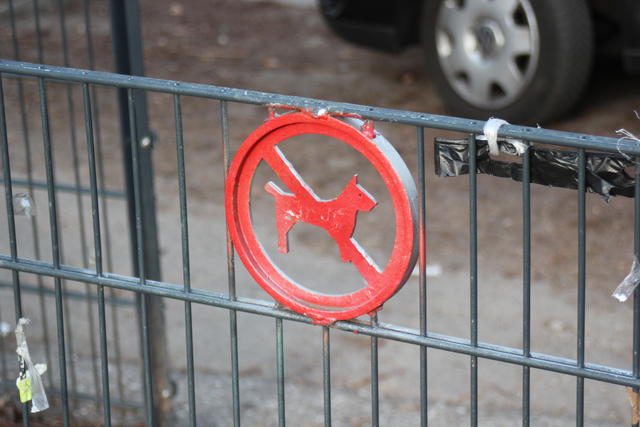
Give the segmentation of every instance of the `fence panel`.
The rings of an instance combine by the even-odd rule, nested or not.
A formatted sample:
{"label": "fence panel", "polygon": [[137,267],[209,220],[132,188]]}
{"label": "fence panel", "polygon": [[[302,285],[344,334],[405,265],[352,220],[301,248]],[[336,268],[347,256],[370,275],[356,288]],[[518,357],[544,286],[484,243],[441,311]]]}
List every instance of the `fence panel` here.
{"label": "fence panel", "polygon": [[[140,317],[146,317],[147,295],[161,298],[168,304],[168,327],[173,331],[184,327],[184,335],[170,334],[170,352],[185,355],[185,370],[171,372],[183,404],[174,413],[181,424],[246,423],[301,424],[295,403],[310,404],[296,392],[308,388],[287,375],[287,349],[315,345],[316,362],[321,368],[321,384],[315,384],[314,415],[306,415],[308,424],[355,424],[364,422],[345,414],[344,406],[361,412],[363,399],[358,395],[348,396],[336,374],[361,368],[361,354],[367,353],[368,414],[365,423],[427,424],[438,390],[427,385],[444,373],[427,369],[442,353],[463,355],[468,366],[467,415],[473,426],[483,422],[483,367],[495,362],[521,370],[521,422],[527,426],[532,418],[532,377],[544,371],[575,379],[575,421],[579,426],[589,421],[605,425],[607,421],[586,413],[585,388],[596,382],[639,389],[638,357],[640,297],[634,296],[633,322],[625,341],[633,341],[629,368],[589,362],[587,355],[587,185],[589,150],[633,157],[640,155],[640,148],[631,141],[509,125],[501,127],[499,136],[529,143],[522,157],[522,258],[522,316],[505,313],[509,322],[522,321],[521,346],[508,346],[482,340],[479,327],[483,308],[479,242],[482,184],[477,162],[486,145],[482,139],[485,122],[204,85],[4,60],[0,60],[0,123],[8,239],[3,239],[0,266],[13,299],[2,301],[3,320],[8,321],[7,309],[13,309],[16,317],[39,318],[43,335],[54,317],[45,299],[54,297],[57,345],[51,348],[47,337],[36,337],[35,354],[45,354],[50,371],[55,365],[57,376],[47,375],[48,392],[61,395],[54,407],[61,410],[66,424],[83,415],[81,406],[70,407],[70,398],[93,398],[101,407],[105,425],[110,423],[114,406],[145,407],[145,421],[153,425],[153,372],[147,322],[137,323],[133,297],[140,300]],[[294,108],[316,115],[355,116],[374,121],[376,127],[399,126],[411,128],[411,156],[417,159],[416,178],[418,193],[418,254],[416,323],[385,322],[386,313],[314,326],[312,319],[268,300],[237,262],[229,233],[210,229],[222,224],[221,191],[241,136],[248,134],[244,111],[252,106],[281,117]],[[544,144],[577,150],[577,260],[575,356],[532,351],[533,322],[531,256],[532,234],[531,200],[532,148]],[[467,335],[437,333],[427,321],[438,315],[437,300],[431,300],[427,278],[429,193],[426,187],[426,129],[462,133],[468,153],[468,231],[469,245],[468,293],[458,301],[469,301]],[[166,143],[173,153],[172,164],[161,164],[159,192],[173,185],[178,189],[160,201],[177,205],[177,216],[159,218],[161,234],[171,240],[161,261],[169,279],[155,280],[147,274],[143,198],[151,196],[142,190],[142,151],[151,148],[139,136],[135,93],[145,92],[169,121],[173,141]],[[132,183],[135,229],[128,231],[127,211],[121,193],[108,186],[118,124],[113,105],[98,101],[95,92],[114,95],[119,90],[127,93],[131,141]],[[198,156],[185,157],[185,151],[199,147],[185,138],[185,128],[195,123],[186,110],[217,118],[216,134],[205,138],[203,157],[214,150],[217,181],[206,185],[207,193],[194,195],[189,179],[196,171]],[[379,373],[389,359],[382,344],[398,350],[397,357],[415,349],[414,358],[401,363],[418,374],[417,387],[398,396],[417,403],[416,418],[402,418],[415,412],[399,404],[393,412],[381,410],[388,392],[380,386],[390,380]],[[60,146],[70,135],[56,128],[60,112],[58,93],[80,98],[76,133],[85,135],[68,148]],[[273,383],[265,385],[241,368],[254,354],[273,354]],[[23,165],[26,131],[40,130],[43,156],[36,162],[41,183],[33,176],[36,163]],[[14,209],[19,186],[26,183],[38,213],[24,221]],[[90,318],[89,351],[69,348],[71,328]],[[336,348],[344,345],[341,332],[355,333],[358,344],[367,338],[365,350],[337,359]],[[197,416],[219,396],[225,396],[228,412],[216,420]],[[640,180],[635,180],[634,242],[638,251],[640,239]],[[3,380],[12,384],[11,345],[3,340]],[[128,259],[127,234],[136,235],[135,266],[118,267]],[[23,97],[39,107],[39,122],[20,112]],[[228,362],[228,370],[210,380],[201,360],[212,367]],[[327,272],[319,281],[341,286],[340,273]],[[143,381],[139,383],[140,355],[134,349],[140,324]],[[315,268],[312,264],[292,266],[294,275]],[[108,122],[101,121],[95,106],[112,113]],[[286,333],[297,328],[301,323],[305,330],[290,341]],[[67,236],[78,229],[81,241],[73,245]],[[223,320],[229,339],[224,345],[219,321]],[[265,216],[256,210],[252,218],[257,227]],[[205,210],[202,218],[192,215],[193,205]],[[257,409],[253,405],[266,398],[274,403]],[[80,151],[87,159],[82,168],[75,163]],[[125,424],[141,414],[122,415]],[[86,301],[82,313],[72,301]],[[276,323],[265,327],[263,319],[274,318]],[[99,138],[98,125],[109,138]],[[127,338],[112,337],[116,330]],[[79,205],[70,211],[69,200]],[[203,355],[198,349],[215,349]],[[43,235],[30,239],[35,230]]]}

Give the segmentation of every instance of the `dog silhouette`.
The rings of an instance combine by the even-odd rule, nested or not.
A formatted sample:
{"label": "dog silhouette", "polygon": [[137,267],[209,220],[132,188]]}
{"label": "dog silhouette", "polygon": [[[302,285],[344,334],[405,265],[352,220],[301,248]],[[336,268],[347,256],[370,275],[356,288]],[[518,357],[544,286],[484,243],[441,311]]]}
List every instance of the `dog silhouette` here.
{"label": "dog silhouette", "polygon": [[278,237],[278,248],[281,253],[288,253],[289,249],[288,238],[288,232],[298,222],[303,222],[323,228],[336,242],[340,250],[342,261],[347,262],[351,261],[348,241],[351,239],[355,228],[357,211],[371,211],[378,202],[362,187],[357,182],[357,175],[354,175],[341,193],[336,198],[328,200],[321,200],[304,186],[303,194],[293,194],[285,192],[274,183],[270,181],[264,187],[269,194],[273,195],[275,200],[276,222]]}

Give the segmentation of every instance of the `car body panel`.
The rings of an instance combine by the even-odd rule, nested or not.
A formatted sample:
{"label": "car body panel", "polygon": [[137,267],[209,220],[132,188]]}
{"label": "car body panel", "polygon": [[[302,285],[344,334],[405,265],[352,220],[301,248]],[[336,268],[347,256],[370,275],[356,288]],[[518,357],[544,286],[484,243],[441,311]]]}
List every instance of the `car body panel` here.
{"label": "car body panel", "polygon": [[421,0],[401,0],[391,1],[369,0],[320,0],[320,9],[328,24],[336,34],[353,43],[372,48],[392,52],[398,52],[408,46],[419,42],[419,24],[421,4]]}

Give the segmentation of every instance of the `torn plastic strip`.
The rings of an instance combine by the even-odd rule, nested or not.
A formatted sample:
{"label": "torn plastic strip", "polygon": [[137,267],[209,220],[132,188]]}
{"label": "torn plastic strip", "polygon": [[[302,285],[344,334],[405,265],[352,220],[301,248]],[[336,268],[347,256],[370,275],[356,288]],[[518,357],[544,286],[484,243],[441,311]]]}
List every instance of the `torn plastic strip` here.
{"label": "torn plastic strip", "polygon": [[29,194],[25,193],[18,193],[13,196],[14,215],[22,215],[31,218],[35,215],[34,202],[32,198]]}
{"label": "torn plastic strip", "polygon": [[49,406],[41,376],[46,370],[46,364],[40,364],[34,365],[31,358],[23,327],[31,322],[24,318],[20,318],[15,330],[17,345],[16,353],[18,354],[20,370],[19,375],[16,381],[20,396],[20,401],[25,402],[32,401],[31,413],[41,412],[49,407]]}
{"label": "torn plastic strip", "polygon": [[[635,179],[625,172],[625,168],[636,165],[632,160],[628,160],[620,155],[588,152],[586,156],[586,182],[587,190],[601,195],[607,199],[611,196],[634,197],[634,187]],[[574,151],[554,150],[531,146],[530,151],[531,183],[554,187],[574,189],[578,189],[578,153]],[[465,175],[469,173],[469,145],[467,140],[454,140],[435,138],[435,171],[437,176],[446,177]],[[477,173],[512,179],[516,181],[522,181],[523,172],[521,163],[491,159],[487,142],[477,140]],[[518,148],[508,140],[498,140],[500,152],[518,156]]]}
{"label": "torn plastic strip", "polygon": [[640,264],[638,261],[637,257],[635,257],[631,269],[629,273],[617,287],[613,293],[612,296],[621,302],[626,301],[633,293],[640,282]]}

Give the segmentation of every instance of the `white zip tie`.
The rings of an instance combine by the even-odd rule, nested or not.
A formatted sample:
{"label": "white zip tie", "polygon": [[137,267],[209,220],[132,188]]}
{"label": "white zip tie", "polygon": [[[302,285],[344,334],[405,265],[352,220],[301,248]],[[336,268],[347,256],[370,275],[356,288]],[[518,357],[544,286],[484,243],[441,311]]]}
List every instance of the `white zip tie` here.
{"label": "white zip tie", "polygon": [[500,152],[497,140],[499,128],[504,125],[509,123],[504,120],[492,117],[484,124],[483,131],[486,138],[489,146],[489,150],[491,155],[499,155]]}
{"label": "white zip tie", "polygon": [[[478,139],[487,141],[489,146],[490,154],[494,155],[498,155],[500,152],[499,146],[497,140],[497,134],[500,127],[505,124],[510,124],[504,120],[495,118],[490,118],[483,128],[484,135],[479,135]],[[528,144],[519,139],[507,138],[503,139],[515,149],[515,154],[518,156],[522,156],[527,150],[529,146]],[[510,152],[506,152],[509,154],[514,154]]]}

